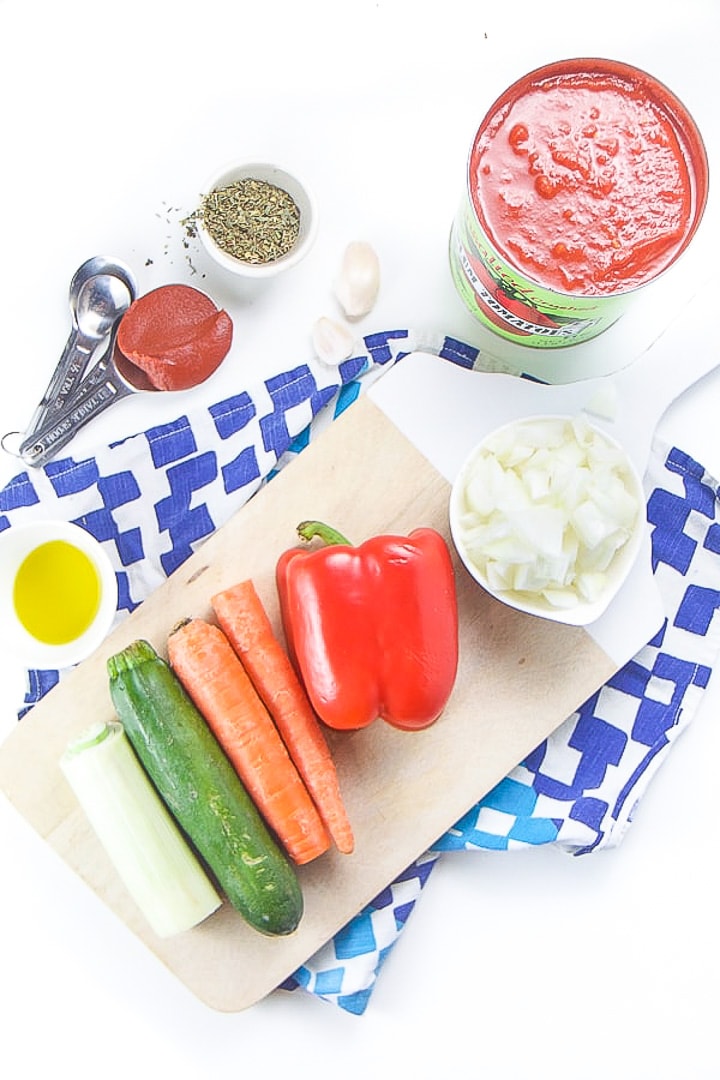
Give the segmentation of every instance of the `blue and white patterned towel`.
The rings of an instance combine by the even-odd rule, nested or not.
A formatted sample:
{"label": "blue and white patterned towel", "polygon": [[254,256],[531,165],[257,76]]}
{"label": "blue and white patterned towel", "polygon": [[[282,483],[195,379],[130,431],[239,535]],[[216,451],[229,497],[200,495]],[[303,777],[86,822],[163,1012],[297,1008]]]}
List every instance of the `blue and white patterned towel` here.
{"label": "blue and white patterned towel", "polygon": [[[550,843],[577,855],[618,844],[650,779],[697,710],[720,648],[720,526],[717,482],[681,450],[655,444],[646,479],[654,571],[665,604],[666,622],[656,637],[555,732],[283,985],[283,990],[303,989],[354,1014],[364,1012],[383,961],[397,940],[435,864],[445,851],[519,849]],[[470,368],[479,365],[478,350],[452,338],[418,341],[405,329],[366,336],[359,352],[336,369],[306,362],[209,407],[197,408],[174,420],[98,450],[92,458],[76,461],[71,457],[49,463],[44,469],[18,474],[0,493],[0,531],[29,520],[50,517],[77,522],[102,541],[115,564],[119,585],[118,621],[138,605],[211,534],[380,375],[414,348],[437,352],[447,360]],[[31,671],[20,718],[63,676],[60,672]]]}

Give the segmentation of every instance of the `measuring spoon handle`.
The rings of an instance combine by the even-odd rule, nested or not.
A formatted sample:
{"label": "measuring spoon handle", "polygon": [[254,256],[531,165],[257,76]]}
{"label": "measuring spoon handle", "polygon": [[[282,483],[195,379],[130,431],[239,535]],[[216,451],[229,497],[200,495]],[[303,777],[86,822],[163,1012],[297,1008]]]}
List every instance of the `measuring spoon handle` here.
{"label": "measuring spoon handle", "polygon": [[19,455],[26,465],[34,467],[42,466],[70,442],[79,429],[117,401],[133,393],[132,389],[122,380],[110,362],[115,342],[114,334],[110,346],[105,355],[82,381],[76,393],[65,407],[55,415],[39,430],[25,437],[19,448]]}
{"label": "measuring spoon handle", "polygon": [[97,342],[86,340],[76,326],[70,335],[48,385],[26,429],[26,436],[30,436],[45,426],[50,415],[62,408],[77,382],[84,372]]}

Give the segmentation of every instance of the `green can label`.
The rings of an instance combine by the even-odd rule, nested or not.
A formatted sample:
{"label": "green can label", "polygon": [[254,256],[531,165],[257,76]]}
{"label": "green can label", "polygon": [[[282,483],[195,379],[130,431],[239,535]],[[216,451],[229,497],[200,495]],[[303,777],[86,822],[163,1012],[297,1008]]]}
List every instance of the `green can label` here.
{"label": "green can label", "polygon": [[474,219],[472,208],[464,201],[452,226],[450,242],[450,266],[456,289],[470,311],[489,328],[506,339],[534,347],[553,348],[577,344],[599,335],[619,318],[629,301],[629,295],[608,298],[562,296],[533,283],[508,264],[493,248]]}

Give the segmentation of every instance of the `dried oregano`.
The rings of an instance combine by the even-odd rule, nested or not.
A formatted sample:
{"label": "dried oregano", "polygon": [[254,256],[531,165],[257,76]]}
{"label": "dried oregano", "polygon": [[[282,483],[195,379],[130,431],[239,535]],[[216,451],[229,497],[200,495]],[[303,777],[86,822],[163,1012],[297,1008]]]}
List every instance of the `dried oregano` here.
{"label": "dried oregano", "polygon": [[244,178],[212,191],[203,197],[197,216],[201,218],[206,231],[224,252],[247,263],[258,264],[271,262],[287,254],[297,242],[300,222],[300,212],[294,200],[285,190],[266,181],[250,178]]}

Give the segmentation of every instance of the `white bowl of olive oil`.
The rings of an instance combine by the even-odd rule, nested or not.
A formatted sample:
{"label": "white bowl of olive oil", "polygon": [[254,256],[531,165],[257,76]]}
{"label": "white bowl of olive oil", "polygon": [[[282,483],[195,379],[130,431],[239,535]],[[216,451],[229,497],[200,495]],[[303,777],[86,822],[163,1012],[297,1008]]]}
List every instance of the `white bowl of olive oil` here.
{"label": "white bowl of olive oil", "polygon": [[118,593],[116,576],[108,555],[98,541],[86,530],[72,523],[57,521],[41,521],[11,527],[0,535],[0,637],[4,649],[28,668],[40,670],[60,670],[78,663],[94,652],[108,634],[116,614]]}

